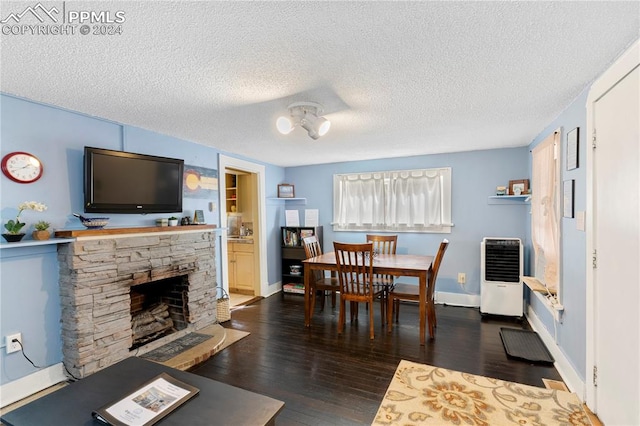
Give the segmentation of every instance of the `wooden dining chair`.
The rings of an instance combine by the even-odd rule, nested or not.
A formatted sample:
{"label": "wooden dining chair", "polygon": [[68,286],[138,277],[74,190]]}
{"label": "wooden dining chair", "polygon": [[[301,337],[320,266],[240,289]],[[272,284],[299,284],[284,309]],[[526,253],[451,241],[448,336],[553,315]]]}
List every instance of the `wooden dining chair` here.
{"label": "wooden dining chair", "polygon": [[[374,258],[376,254],[396,254],[397,241],[398,237],[397,235],[386,235],[366,234],[366,241],[373,243]],[[395,278],[394,276],[388,275],[374,274],[374,284],[384,286],[385,294],[382,296],[386,301],[388,292],[389,292],[394,284]]]}
{"label": "wooden dining chair", "polygon": [[[384,288],[373,283],[373,243],[359,243],[353,244],[334,242],[334,247],[340,285],[340,306],[338,332],[340,335],[343,331],[346,319],[346,301],[351,302],[352,322],[354,318],[353,313],[358,303],[363,302],[373,305],[374,300],[379,297],[381,301],[381,312],[383,326],[385,321],[384,314],[386,308],[383,296]],[[373,307],[369,311],[370,340],[374,338],[374,320]]]}
{"label": "wooden dining chair", "polygon": [[[315,292],[320,291],[322,295],[321,302],[321,312],[324,308],[327,292],[331,293],[332,304],[332,308],[335,308],[336,300],[336,294],[340,289],[340,284],[335,272],[331,272],[331,277],[325,277],[324,271],[314,270],[313,284],[311,306],[311,312],[313,313],[315,306]],[[305,237],[302,241],[305,252],[306,258],[316,257],[322,254],[322,250],[316,235],[313,236]]]}
{"label": "wooden dining chair", "polygon": [[[435,328],[437,324],[435,309],[434,293],[437,276],[442,260],[449,244],[448,240],[444,239],[440,244],[438,251],[433,262],[429,273],[427,285],[426,304],[427,317],[430,337],[433,338],[435,333]],[[390,332],[392,328],[393,313],[395,312],[397,322],[399,318],[399,305],[400,300],[419,301],[419,286],[410,284],[396,282],[394,286],[388,295],[387,317],[388,331]]]}
{"label": "wooden dining chair", "polygon": [[396,254],[397,241],[398,235],[382,235],[366,234],[366,242],[373,242],[373,247],[374,253],[387,254]]}

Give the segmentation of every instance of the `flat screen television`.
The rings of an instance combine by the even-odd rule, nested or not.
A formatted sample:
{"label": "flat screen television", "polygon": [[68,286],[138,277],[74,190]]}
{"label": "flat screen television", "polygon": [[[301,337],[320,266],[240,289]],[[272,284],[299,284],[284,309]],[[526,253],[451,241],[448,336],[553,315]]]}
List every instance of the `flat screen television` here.
{"label": "flat screen television", "polygon": [[88,213],[159,213],[182,212],[183,186],[184,160],[89,147],[84,148],[84,211]]}

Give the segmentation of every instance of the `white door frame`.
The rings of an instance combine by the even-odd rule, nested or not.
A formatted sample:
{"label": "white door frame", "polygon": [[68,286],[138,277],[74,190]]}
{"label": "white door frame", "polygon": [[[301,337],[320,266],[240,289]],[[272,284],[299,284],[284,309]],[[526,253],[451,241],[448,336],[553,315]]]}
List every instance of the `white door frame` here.
{"label": "white door frame", "polygon": [[637,40],[592,86],[589,93],[586,107],[587,111],[586,124],[587,137],[586,162],[586,262],[587,267],[586,276],[586,381],[586,402],[589,407],[597,411],[596,389],[592,376],[596,360],[597,344],[595,330],[595,320],[596,292],[594,286],[595,272],[592,266],[595,247],[594,240],[595,225],[594,220],[595,203],[594,191],[595,185],[593,172],[594,168],[594,154],[591,146],[594,129],[594,121],[595,103],[602,97],[619,81],[640,64],[640,40]]}
{"label": "white door frame", "polygon": [[[266,177],[265,166],[247,161],[219,154],[219,162],[218,166],[219,174],[219,201],[221,226],[226,228],[227,223],[226,200],[226,184],[225,175],[226,169],[231,168],[237,170],[257,174],[257,189],[258,221],[258,235],[257,242],[259,254],[259,269],[258,274],[259,288],[254,289],[255,296],[266,296],[268,292],[267,247],[265,192],[265,185]],[[227,231],[221,233],[221,271],[222,285],[227,291],[229,290],[228,269]]]}

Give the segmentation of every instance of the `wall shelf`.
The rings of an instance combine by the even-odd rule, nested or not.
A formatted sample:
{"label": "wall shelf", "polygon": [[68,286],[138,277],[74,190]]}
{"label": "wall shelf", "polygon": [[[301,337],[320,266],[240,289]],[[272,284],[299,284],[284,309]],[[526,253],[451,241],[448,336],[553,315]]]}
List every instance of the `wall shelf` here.
{"label": "wall shelf", "polygon": [[286,198],[272,197],[268,197],[267,200],[271,201],[275,201],[294,202],[304,204],[306,204],[307,199],[305,198]]}
{"label": "wall shelf", "polygon": [[18,242],[8,243],[3,240],[0,244],[0,249],[6,249],[24,247],[42,246],[45,245],[60,244],[73,242],[75,240],[72,238],[51,238],[48,240],[26,240]]}
{"label": "wall shelf", "polygon": [[531,196],[529,193],[524,195],[515,195],[493,196],[488,196],[488,204],[492,205],[507,204],[529,204]]}

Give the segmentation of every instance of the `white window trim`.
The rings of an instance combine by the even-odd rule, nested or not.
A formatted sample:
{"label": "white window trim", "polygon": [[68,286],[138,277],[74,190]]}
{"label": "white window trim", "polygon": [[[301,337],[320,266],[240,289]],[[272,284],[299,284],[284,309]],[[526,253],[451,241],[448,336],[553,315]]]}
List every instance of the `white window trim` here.
{"label": "white window trim", "polygon": [[[452,222],[451,191],[452,193],[452,169],[448,167],[437,168],[406,170],[375,172],[368,172],[341,174],[335,174],[333,177],[333,199],[334,203],[333,214],[333,230],[337,232],[345,231],[348,232],[393,232],[397,233],[401,232],[416,233],[451,233],[451,229],[454,225]],[[339,201],[340,181],[346,176],[378,175],[383,175],[385,179],[385,185],[388,189],[388,181],[392,175],[397,174],[415,173],[438,173],[440,177],[441,201],[440,208],[440,212],[442,219],[442,224],[438,225],[420,225],[408,226],[398,225],[388,226],[384,224],[364,224],[360,225],[352,224],[338,224],[339,210],[340,206]],[[384,203],[385,214],[388,214],[388,198]]]}

